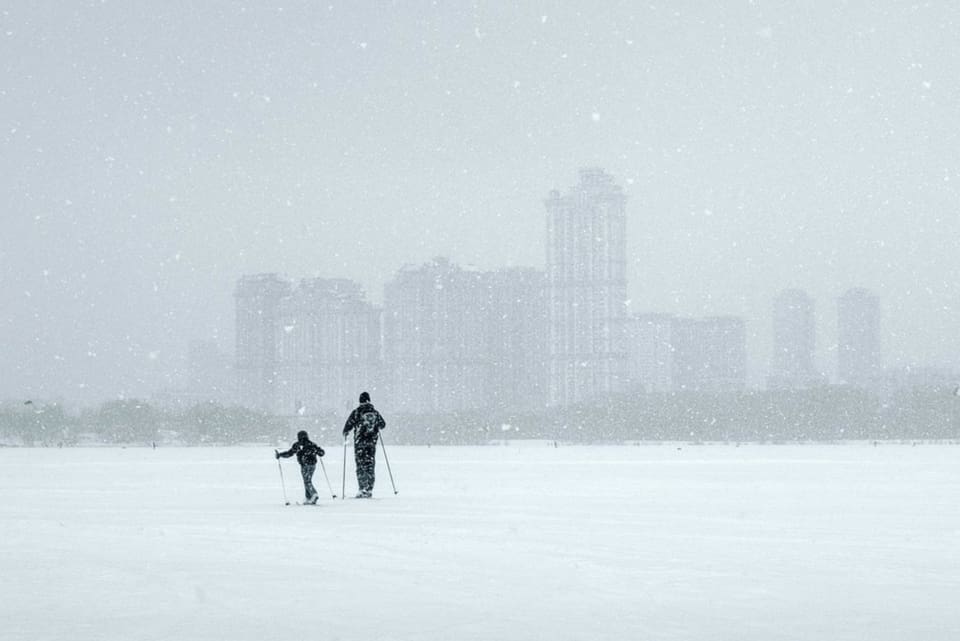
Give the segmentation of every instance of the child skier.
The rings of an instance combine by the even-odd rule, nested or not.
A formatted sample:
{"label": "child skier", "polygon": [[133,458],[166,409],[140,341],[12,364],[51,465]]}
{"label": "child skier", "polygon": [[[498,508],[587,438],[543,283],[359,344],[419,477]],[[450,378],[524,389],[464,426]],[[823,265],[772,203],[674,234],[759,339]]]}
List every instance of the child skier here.
{"label": "child skier", "polygon": [[292,444],[290,449],[282,453],[275,450],[275,458],[289,458],[295,454],[300,465],[304,486],[306,504],[316,504],[319,496],[312,483],[312,478],[318,461],[318,457],[322,457],[325,453],[323,449],[309,440],[307,431],[300,431],[296,442]]}

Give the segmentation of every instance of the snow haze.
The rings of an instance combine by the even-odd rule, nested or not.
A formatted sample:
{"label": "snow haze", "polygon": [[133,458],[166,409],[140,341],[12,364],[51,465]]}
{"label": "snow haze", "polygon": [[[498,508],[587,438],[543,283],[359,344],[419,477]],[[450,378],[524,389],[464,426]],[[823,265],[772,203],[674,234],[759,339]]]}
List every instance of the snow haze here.
{"label": "snow haze", "polygon": [[396,269],[440,255],[478,267],[544,266],[544,197],[573,183],[579,167],[604,167],[627,195],[630,310],[693,315],[733,314],[746,318],[751,381],[763,380],[769,362],[771,301],[783,288],[803,288],[817,303],[819,368],[831,372],[836,342],[835,299],[850,286],[867,287],[883,305],[883,341],[888,364],[960,365],[960,270],[957,263],[960,94],[960,8],[953,3],[851,2],[804,5],[741,2],[706,8],[697,3],[412,3],[160,3],[55,2],[5,3],[0,14],[0,398],[46,397],[88,402],[149,393],[175,382],[190,340],[215,340],[228,352],[234,345],[233,285],[241,274],[265,272],[355,279],[376,302]]}

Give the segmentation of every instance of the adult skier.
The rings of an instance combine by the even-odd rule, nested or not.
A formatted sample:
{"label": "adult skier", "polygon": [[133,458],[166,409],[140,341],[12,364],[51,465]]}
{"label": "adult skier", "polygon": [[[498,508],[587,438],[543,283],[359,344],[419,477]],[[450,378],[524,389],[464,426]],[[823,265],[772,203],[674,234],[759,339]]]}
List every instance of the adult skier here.
{"label": "adult skier", "polygon": [[316,504],[319,496],[312,483],[312,478],[319,458],[325,455],[324,450],[310,440],[306,431],[300,430],[297,436],[297,441],[293,443],[290,449],[282,453],[275,450],[276,458],[288,458],[296,454],[297,461],[300,465],[305,494],[305,504]]}
{"label": "adult skier", "polygon": [[345,438],[352,431],[354,435],[354,449],[356,468],[356,473],[359,491],[355,498],[371,498],[375,480],[375,468],[376,448],[380,430],[385,429],[385,421],[372,404],[368,392],[361,392],[359,399],[359,406],[352,411],[345,424],[343,434]]}

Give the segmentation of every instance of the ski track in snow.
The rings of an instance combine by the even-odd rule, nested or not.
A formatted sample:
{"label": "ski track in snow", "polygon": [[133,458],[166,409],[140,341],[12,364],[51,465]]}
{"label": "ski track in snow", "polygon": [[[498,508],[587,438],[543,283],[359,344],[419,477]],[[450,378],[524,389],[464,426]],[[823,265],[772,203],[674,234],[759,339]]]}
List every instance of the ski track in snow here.
{"label": "ski track in snow", "polygon": [[[960,621],[955,602],[960,589],[960,446],[883,444],[703,446],[549,446],[535,443],[505,446],[450,448],[390,447],[390,461],[401,493],[394,497],[382,456],[378,457],[376,500],[332,500],[320,469],[313,480],[322,496],[317,507],[285,506],[272,448],[182,448],[0,449],[0,639],[9,640],[299,639],[525,639],[934,640],[960,639]],[[286,490],[289,501],[303,500],[297,465],[285,461]],[[341,461],[327,456],[327,471],[340,494]],[[348,497],[357,491],[351,461],[347,478]]]}

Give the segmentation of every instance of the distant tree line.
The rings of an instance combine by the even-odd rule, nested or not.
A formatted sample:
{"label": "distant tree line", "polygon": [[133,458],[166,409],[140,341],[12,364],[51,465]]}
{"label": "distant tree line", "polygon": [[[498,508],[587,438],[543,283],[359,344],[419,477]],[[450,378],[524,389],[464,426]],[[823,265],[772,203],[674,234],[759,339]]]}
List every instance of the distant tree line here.
{"label": "distant tree line", "polygon": [[214,403],[203,403],[184,410],[161,409],[143,401],[131,399],[106,402],[95,409],[82,410],[79,414],[68,414],[60,404],[34,402],[21,406],[0,406],[0,440],[12,444],[32,445],[125,444],[140,444],[169,443],[187,445],[217,444],[222,445],[251,442],[275,443],[288,437],[288,423],[286,419],[266,415],[239,407],[227,407]]}
{"label": "distant tree line", "polygon": [[[597,403],[524,412],[490,410],[436,414],[387,414],[389,442],[398,444],[445,445],[484,444],[499,440],[542,439],[578,443],[641,441],[688,441],[763,442],[908,439],[925,440],[960,439],[960,400],[951,389],[930,387],[903,390],[882,398],[856,387],[831,386],[812,389],[709,394],[698,392],[616,395]],[[278,418],[242,408],[203,403],[184,410],[161,409],[139,400],[117,400],[72,415],[57,404],[32,403],[24,406],[0,405],[0,442],[19,445],[134,444],[225,445],[241,443],[275,444],[290,440],[299,428],[308,430],[315,441],[327,447],[342,443],[343,416],[333,414]]]}
{"label": "distant tree line", "polygon": [[960,400],[951,389],[928,387],[901,391],[883,399],[857,387],[826,386],[814,389],[716,393],[686,392],[612,396],[604,402],[525,413],[497,412],[463,412],[438,415],[404,415],[394,418],[396,442],[415,444],[477,444],[503,439],[541,439],[581,443],[637,441],[691,441],[760,442],[905,439],[929,440],[960,439]]}

